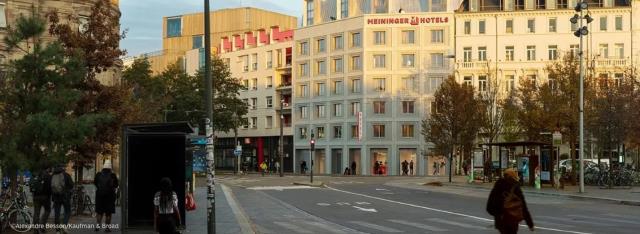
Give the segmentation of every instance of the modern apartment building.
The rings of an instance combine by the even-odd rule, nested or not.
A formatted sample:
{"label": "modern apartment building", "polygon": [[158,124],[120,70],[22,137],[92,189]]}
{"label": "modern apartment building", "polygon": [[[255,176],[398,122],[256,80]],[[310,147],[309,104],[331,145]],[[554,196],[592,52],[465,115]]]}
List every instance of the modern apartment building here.
{"label": "modern apartment building", "polygon": [[[141,55],[147,57],[151,63],[153,72],[158,73],[162,72],[169,64],[177,62],[185,56],[187,51],[199,48],[204,48],[204,13],[195,13],[173,16],[163,17],[162,50]],[[260,29],[267,29],[274,25],[278,25],[281,29],[286,30],[295,28],[297,23],[296,17],[250,7],[245,7],[241,8],[234,8],[211,11],[210,15],[211,25],[211,45],[212,55],[218,52],[216,47],[219,45],[222,37],[237,34],[243,34],[249,31],[254,31]]]}
{"label": "modern apartment building", "polygon": [[322,174],[340,174],[355,161],[357,174],[371,175],[375,161],[388,165],[387,174],[399,175],[402,161],[413,162],[417,175],[425,175],[429,148],[421,134],[421,122],[429,112],[433,94],[442,81],[451,73],[453,67],[448,58],[453,55],[454,37],[454,6],[442,0],[373,0],[306,0],[304,4],[303,27],[295,31],[293,107],[294,135],[296,171],[300,171],[300,162],[304,160],[311,167],[309,142],[313,133],[315,139],[314,172]]}
{"label": "modern apartment building", "polygon": [[[216,163],[220,167],[234,168],[233,151],[238,143],[243,147],[242,161],[247,162],[254,168],[265,160],[272,168],[278,159],[281,127],[283,132],[284,171],[293,171],[293,152],[291,107],[292,83],[292,66],[293,30],[285,30],[281,31],[279,26],[274,26],[267,29],[244,32],[240,34],[228,34],[220,38],[220,56],[229,66],[232,75],[243,83],[245,88],[239,95],[248,105],[249,109],[247,116],[243,116],[247,124],[239,129],[236,137],[233,131],[227,133],[217,132]],[[204,57],[204,49],[197,49],[187,52],[187,72],[195,72],[197,66],[204,66],[203,62],[195,62]]]}

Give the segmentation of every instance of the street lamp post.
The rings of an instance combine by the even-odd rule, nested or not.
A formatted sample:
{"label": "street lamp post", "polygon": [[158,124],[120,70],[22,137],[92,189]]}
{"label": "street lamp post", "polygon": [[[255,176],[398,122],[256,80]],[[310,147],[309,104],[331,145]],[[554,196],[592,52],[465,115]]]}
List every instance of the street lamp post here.
{"label": "street lamp post", "polygon": [[204,79],[206,90],[205,95],[205,101],[207,114],[206,125],[206,137],[208,138],[206,147],[207,151],[207,202],[208,200],[207,209],[207,234],[215,234],[216,230],[215,215],[215,182],[214,180],[215,174],[214,146],[213,142],[214,138],[213,123],[210,121],[213,121],[213,83],[211,75],[211,64],[210,17],[209,0],[204,0],[204,38],[205,50]]}
{"label": "street lamp post", "polygon": [[588,13],[585,16],[584,13],[588,8],[588,4],[584,1],[580,1],[575,7],[575,11],[581,14],[575,14],[570,20],[571,23],[574,24],[579,22],[579,28],[574,33],[575,36],[580,38],[579,52],[580,60],[580,67],[579,74],[580,78],[579,85],[579,154],[580,181],[579,192],[584,194],[584,124],[584,61],[583,40],[584,36],[588,35],[588,27],[583,25],[583,20],[586,20],[589,25],[593,20]]}
{"label": "street lamp post", "polygon": [[313,168],[314,166],[313,153],[315,149],[315,142],[313,130],[311,130],[310,150],[310,161],[311,166],[310,173],[310,183],[313,184]]}
{"label": "street lamp post", "polygon": [[279,146],[279,155],[280,167],[278,168],[279,170],[280,177],[283,177],[283,167],[284,169],[283,158],[284,153],[283,144],[283,122],[284,124],[283,118],[284,120],[283,108],[285,103],[283,98],[281,96],[280,109],[280,127]]}

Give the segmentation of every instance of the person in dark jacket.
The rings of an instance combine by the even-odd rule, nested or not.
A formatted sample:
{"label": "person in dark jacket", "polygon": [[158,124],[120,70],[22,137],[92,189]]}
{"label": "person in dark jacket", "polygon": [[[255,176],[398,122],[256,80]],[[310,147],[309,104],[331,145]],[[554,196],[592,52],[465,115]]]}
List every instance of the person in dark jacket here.
{"label": "person in dark jacket", "polygon": [[515,234],[517,233],[520,220],[515,220],[506,214],[504,207],[505,203],[505,197],[512,192],[521,200],[522,216],[531,231],[535,230],[532,218],[527,207],[523,193],[519,185],[519,179],[515,170],[511,169],[507,169],[504,173],[504,177],[498,180],[495,184],[489,196],[489,197],[486,209],[488,213],[494,216],[494,220],[495,228],[499,230],[501,234]]}
{"label": "person in dark jacket", "polygon": [[[32,179],[30,184],[33,195],[33,200],[34,212],[33,218],[34,224],[39,224],[44,226],[48,219],[50,215],[51,209],[51,180],[50,169],[40,171],[42,172],[36,178]],[[46,229],[40,228],[35,230],[35,233],[44,233]],[[44,207],[44,212],[41,217],[40,212]]]}
{"label": "person in dark jacket", "polygon": [[[52,197],[54,212],[54,223],[67,225],[71,214],[71,204],[70,202],[72,190],[74,186],[71,176],[64,169],[65,165],[60,165],[54,169],[54,172],[51,178],[51,183]],[[60,221],[61,208],[65,209],[63,218],[62,223]],[[67,233],[66,229],[60,228],[56,228],[56,231],[62,233]]]}
{"label": "person in dark jacket", "polygon": [[[116,175],[112,171],[112,165],[110,161],[107,161],[104,165],[102,171],[96,174],[94,181],[94,185],[96,186],[95,199],[95,207],[97,222],[98,225],[95,227],[95,231],[99,231],[100,227],[105,227],[105,232],[111,232],[110,227],[111,221],[111,217],[115,212],[116,190],[118,186],[118,180]],[[103,214],[105,217],[105,225],[103,225],[102,220]]]}

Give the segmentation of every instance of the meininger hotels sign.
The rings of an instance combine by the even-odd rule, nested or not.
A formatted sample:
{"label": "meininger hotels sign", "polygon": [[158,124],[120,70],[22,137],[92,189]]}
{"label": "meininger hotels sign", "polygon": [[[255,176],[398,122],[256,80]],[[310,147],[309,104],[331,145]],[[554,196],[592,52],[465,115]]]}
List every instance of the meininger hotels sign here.
{"label": "meininger hotels sign", "polygon": [[411,17],[397,17],[379,18],[367,19],[367,24],[381,25],[396,24],[408,24],[413,25],[428,24],[449,23],[448,17],[421,17],[413,16]]}

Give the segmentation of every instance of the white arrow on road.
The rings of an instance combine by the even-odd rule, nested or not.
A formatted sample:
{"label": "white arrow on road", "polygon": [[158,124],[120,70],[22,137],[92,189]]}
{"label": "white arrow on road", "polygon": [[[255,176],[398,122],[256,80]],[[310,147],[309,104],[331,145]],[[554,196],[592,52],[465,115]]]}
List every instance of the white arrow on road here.
{"label": "white arrow on road", "polygon": [[356,206],[351,206],[358,209],[359,210],[369,212],[376,212],[378,211],[374,208],[364,208]]}

